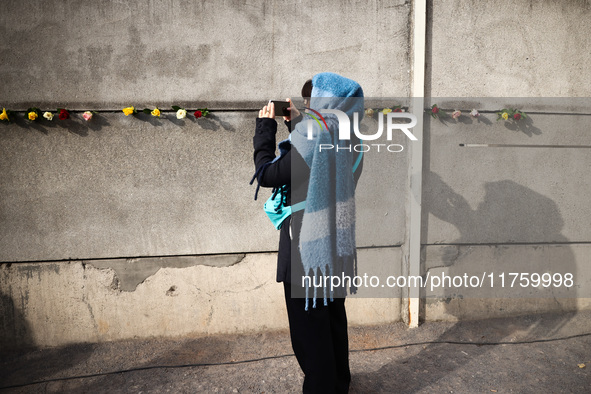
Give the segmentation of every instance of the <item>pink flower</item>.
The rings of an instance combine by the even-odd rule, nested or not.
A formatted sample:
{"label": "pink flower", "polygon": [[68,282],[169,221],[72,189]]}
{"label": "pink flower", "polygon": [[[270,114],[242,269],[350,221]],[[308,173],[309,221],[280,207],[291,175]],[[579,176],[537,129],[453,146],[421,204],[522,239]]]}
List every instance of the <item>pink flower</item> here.
{"label": "pink flower", "polygon": [[519,121],[521,118],[521,114],[519,113],[515,113],[513,116],[513,118],[517,121]]}
{"label": "pink flower", "polygon": [[461,111],[457,110],[455,110],[452,114],[452,118],[454,119],[458,119],[462,114]]}
{"label": "pink flower", "polygon": [[91,120],[93,116],[93,113],[89,111],[85,111],[82,116],[83,116],[83,118],[87,121]]}

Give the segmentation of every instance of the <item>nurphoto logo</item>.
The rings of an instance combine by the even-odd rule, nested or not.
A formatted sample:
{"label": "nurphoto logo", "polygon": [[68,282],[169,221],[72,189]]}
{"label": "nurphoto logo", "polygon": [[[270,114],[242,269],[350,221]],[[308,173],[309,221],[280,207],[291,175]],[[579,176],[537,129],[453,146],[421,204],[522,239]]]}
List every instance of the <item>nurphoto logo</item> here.
{"label": "nurphoto logo", "polygon": [[[361,152],[367,152],[373,148],[379,150],[384,147],[388,152],[400,152],[405,148],[399,144],[389,144],[377,143],[367,144],[366,141],[374,141],[382,137],[384,130],[384,113],[378,113],[378,130],[373,134],[361,134],[359,126],[359,113],[354,111],[353,118],[353,131],[362,143],[352,146],[344,147],[336,146],[337,151],[342,150]],[[307,130],[307,139],[311,141],[314,137],[314,120],[322,131],[322,123],[328,131],[328,127],[322,113],[336,115],[339,123],[339,140],[351,140],[351,123],[347,114],[339,110],[333,109],[322,109],[318,111],[310,109],[314,114],[308,113],[312,119],[308,119]],[[417,124],[417,119],[415,115],[410,113],[399,113],[391,112],[386,114],[387,119],[386,124],[386,139],[392,142],[392,137],[395,130],[400,130],[412,141],[418,141],[417,137],[409,130]],[[331,144],[319,144],[319,151],[335,149],[335,146]],[[410,122],[398,123],[393,120],[410,120]]]}

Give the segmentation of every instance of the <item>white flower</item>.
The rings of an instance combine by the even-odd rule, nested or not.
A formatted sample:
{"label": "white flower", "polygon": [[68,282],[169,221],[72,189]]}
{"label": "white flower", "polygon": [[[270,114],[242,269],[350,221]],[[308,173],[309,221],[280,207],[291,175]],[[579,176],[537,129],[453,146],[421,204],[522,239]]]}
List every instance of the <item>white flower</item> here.
{"label": "white flower", "polygon": [[475,109],[473,109],[470,113],[471,116],[474,117],[478,117],[480,115],[478,111]]}
{"label": "white flower", "polygon": [[52,114],[54,113],[49,112],[45,112],[43,115],[44,118],[50,121],[52,120],[54,115]]}
{"label": "white flower", "polygon": [[185,109],[179,109],[176,113],[177,120],[178,119],[182,119],[186,117],[187,113]]}

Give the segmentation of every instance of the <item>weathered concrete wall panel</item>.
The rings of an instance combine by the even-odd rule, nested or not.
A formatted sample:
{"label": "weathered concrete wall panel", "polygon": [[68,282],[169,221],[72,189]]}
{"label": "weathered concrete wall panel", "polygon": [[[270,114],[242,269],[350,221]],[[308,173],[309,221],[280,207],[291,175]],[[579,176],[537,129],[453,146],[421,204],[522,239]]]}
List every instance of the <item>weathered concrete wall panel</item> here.
{"label": "weathered concrete wall panel", "polygon": [[[134,291],[121,291],[117,270],[110,268],[97,268],[92,264],[77,262],[4,264],[0,266],[1,309],[0,346],[54,346],[78,342],[95,342],[138,337],[196,335],[215,333],[231,333],[288,328],[282,285],[275,282],[276,254],[265,254],[248,254],[240,263],[225,267],[198,265],[181,268],[161,268],[138,284]],[[378,324],[400,320],[400,300],[396,298],[377,299],[357,298],[347,301],[350,324]],[[400,265],[401,256],[400,248],[390,248],[376,254],[376,249],[360,251],[360,260],[371,260],[380,255]]]}
{"label": "weathered concrete wall panel", "polygon": [[[152,120],[149,116],[139,119],[106,113],[89,127],[73,120],[65,127],[40,125],[21,127],[15,124],[2,129],[1,187],[3,222],[0,261],[15,261],[138,256],[147,256],[268,250],[274,248],[276,235],[269,227],[263,215],[256,216],[261,204],[253,201],[254,189],[248,183],[253,172],[252,155],[252,138],[254,119],[251,114],[225,113],[198,121]],[[251,228],[260,228],[259,238],[245,236]]]}
{"label": "weathered concrete wall panel", "polygon": [[448,0],[431,1],[427,62],[427,90],[431,96],[492,97],[587,97],[591,96],[591,80],[588,66],[591,62],[591,52],[585,49],[591,47],[591,4],[588,0],[538,1],[514,1],[508,0],[488,1],[468,0],[464,1]]}
{"label": "weathered concrete wall panel", "polygon": [[[248,185],[255,168],[252,159],[252,137],[254,133],[255,114],[250,112],[221,112],[199,120],[177,120],[170,112],[165,119],[155,119],[143,114],[136,118],[117,113],[101,113],[88,124],[78,118],[59,123],[42,122],[37,124],[19,123],[3,127],[0,137],[0,208],[2,225],[0,229],[0,261],[45,261],[49,260],[251,252],[276,250],[279,237],[261,208],[271,190],[261,190],[258,201],[253,200],[255,187]],[[404,180],[406,176],[406,154],[370,151],[365,154],[364,172],[358,188],[359,246],[401,245],[404,234]],[[287,129],[280,124],[278,139],[287,137]],[[395,142],[406,144],[400,135]]]}
{"label": "weathered concrete wall panel", "polygon": [[[44,108],[104,109],[91,124],[81,122],[79,112],[72,121],[28,124],[21,120],[0,130],[0,262],[38,261],[0,266],[0,338],[6,344],[50,346],[74,342],[100,341],[141,336],[171,336],[286,328],[281,286],[274,282],[277,235],[260,208],[269,191],[262,191],[259,202],[253,202],[251,142],[255,111],[269,98],[297,96],[303,81],[320,71],[334,71],[360,81],[368,97],[409,96],[411,1],[352,1],[304,2],[250,1],[184,1],[149,2],[17,1],[4,1],[1,14],[0,105],[19,111],[33,105]],[[426,121],[423,191],[423,237],[426,271],[507,268],[515,261],[533,267],[546,258],[580,275],[589,263],[589,182],[580,182],[588,171],[591,148],[467,148],[459,144],[500,144],[591,145],[589,117],[561,115],[565,113],[589,114],[589,104],[529,103],[521,108],[532,115],[531,121],[508,127],[486,112],[479,120]],[[427,95],[467,97],[482,112],[498,109],[474,97],[511,96],[591,96],[588,68],[591,31],[589,0],[492,2],[442,0],[428,3],[430,18],[427,39]],[[407,151],[397,154],[366,154],[364,173],[358,187],[358,246],[402,245],[406,237]],[[462,298],[462,294],[447,291],[442,300],[428,298],[422,315],[427,319],[463,319],[591,307],[585,292],[557,301]],[[390,298],[370,300],[353,297],[348,301],[351,324],[381,323],[400,319],[402,309],[399,292]],[[185,120],[124,117],[119,109],[130,104],[142,107],[177,105],[226,109],[200,121]],[[359,261],[379,262],[388,274],[402,274],[402,248],[363,249]],[[473,106],[442,99],[440,105],[469,111]],[[157,257],[185,255],[182,262]],[[111,260],[141,255],[148,259]],[[408,144],[399,135],[394,143]],[[75,259],[108,259],[81,262]],[[62,259],[75,261],[42,263]]]}
{"label": "weathered concrete wall panel", "polygon": [[29,105],[81,109],[85,107],[114,109],[131,104],[144,105],[191,105],[218,107],[255,107],[250,102],[298,95],[304,81],[321,71],[335,71],[360,81],[368,96],[407,96],[409,80],[409,5],[402,1],[389,2],[375,1],[280,2],[272,0],[260,1],[171,1],[157,2],[131,1],[4,1],[0,18],[0,32],[2,37],[1,100],[8,107],[26,109]]}

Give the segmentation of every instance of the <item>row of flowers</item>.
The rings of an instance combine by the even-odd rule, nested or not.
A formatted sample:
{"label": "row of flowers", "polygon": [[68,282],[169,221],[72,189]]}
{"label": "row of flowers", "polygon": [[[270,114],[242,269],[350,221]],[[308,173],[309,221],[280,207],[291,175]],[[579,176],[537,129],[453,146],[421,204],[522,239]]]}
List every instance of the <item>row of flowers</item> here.
{"label": "row of flowers", "polygon": [[[25,118],[30,121],[34,122],[42,118],[52,121],[56,115],[61,120],[65,120],[70,118],[70,111],[64,108],[58,108],[56,113],[49,111],[43,111],[35,107],[30,107],[25,112]],[[158,108],[150,109],[146,108],[138,111],[135,107],[131,106],[122,109],[122,111],[126,116],[133,115],[140,113],[150,114],[154,117],[162,117],[162,111]],[[14,119],[15,112],[3,108],[0,114],[0,121],[9,122]],[[187,117],[188,113],[187,109],[176,106],[172,106],[172,109],[175,113],[177,119],[183,119]],[[207,108],[194,110],[193,115],[196,119],[208,116],[210,112]],[[90,121],[97,112],[95,111],[84,111],[82,114],[82,118],[86,121]]]}
{"label": "row of flowers", "polygon": [[[526,113],[513,108],[497,110],[497,120],[510,120],[518,121],[527,117]],[[25,112],[26,118],[30,121],[36,121],[42,117],[50,121],[54,119],[55,113],[48,111],[42,112],[39,108],[33,107]],[[139,113],[151,114],[154,117],[162,117],[162,111],[158,108],[150,109],[146,108],[139,110],[132,106],[121,109],[125,116],[135,115]],[[365,115],[371,117],[380,112],[384,114],[392,112],[405,112],[406,108],[399,106],[391,108],[375,109],[369,108],[365,110]],[[430,110],[432,118],[439,118],[446,117],[447,113],[434,104]],[[175,113],[177,119],[185,119],[188,115],[188,111],[184,108],[177,106],[171,106],[172,109]],[[12,111],[3,108],[0,114],[0,120],[6,122],[10,122],[13,115]],[[57,108],[57,115],[60,120],[65,120],[70,118],[70,111],[63,108]],[[196,119],[207,116],[210,112],[207,108],[194,110],[193,115]],[[95,111],[86,111],[82,113],[83,120],[90,121],[96,113]],[[454,110],[451,114],[451,118],[456,119],[460,118],[464,114],[459,110]],[[479,117],[480,113],[474,108],[469,114],[473,118]]]}
{"label": "row of flowers", "polygon": [[[526,113],[517,109],[511,108],[507,109],[506,108],[496,111],[497,116],[497,121],[502,119],[506,121],[510,119],[516,121],[527,118]],[[447,116],[447,113],[443,111],[435,104],[431,108],[431,114],[433,118],[437,118]],[[463,113],[459,110],[454,110],[451,115],[452,119],[457,119],[461,117]],[[473,109],[470,113],[470,117],[476,118],[480,116],[480,114],[477,109]]]}
{"label": "row of flowers", "polygon": [[[132,106],[124,108],[123,109],[125,116],[134,115],[141,112],[146,114],[150,114],[155,117],[160,117],[162,114],[161,110],[158,108],[151,110],[146,108],[142,110],[138,110]],[[186,109],[178,106],[172,106],[172,110],[176,112],[176,119],[183,119],[187,117],[188,113]],[[206,117],[210,112],[206,107],[202,109],[198,109],[193,112],[193,116],[197,119],[202,117]]]}
{"label": "row of flowers", "polygon": [[[502,119],[506,121],[510,119],[516,121],[527,118],[526,113],[517,109],[510,108],[508,109],[502,109],[498,111],[495,111],[497,115],[497,121]],[[406,108],[400,106],[396,106],[392,108],[375,109],[369,108],[365,110],[365,115],[372,118],[376,113],[380,113],[386,114],[392,112],[406,112]],[[428,110],[433,118],[442,118],[448,116],[447,112],[442,110],[435,104]],[[460,110],[454,110],[450,116],[454,119],[458,119],[463,116],[464,116]],[[473,109],[469,114],[472,118],[476,118],[480,116],[479,110]]]}

